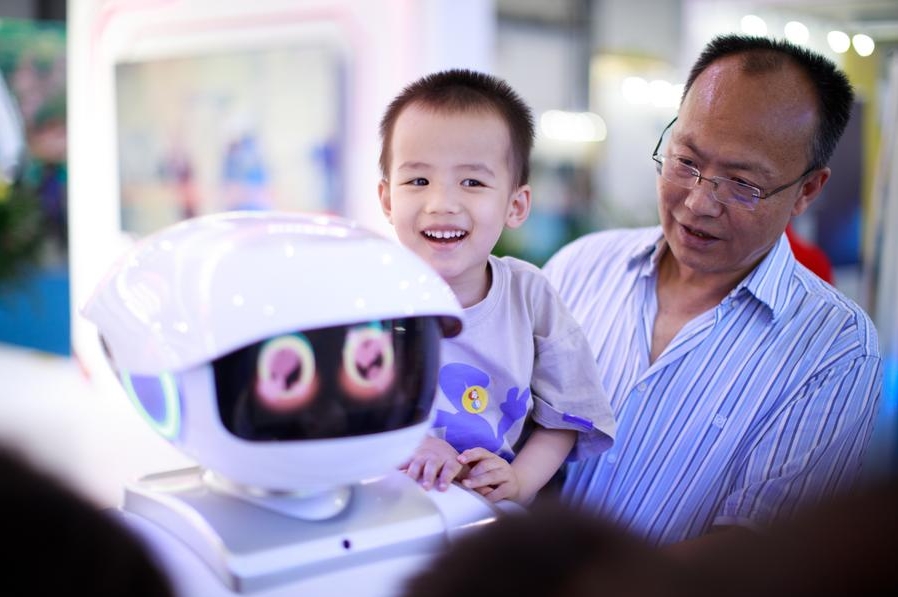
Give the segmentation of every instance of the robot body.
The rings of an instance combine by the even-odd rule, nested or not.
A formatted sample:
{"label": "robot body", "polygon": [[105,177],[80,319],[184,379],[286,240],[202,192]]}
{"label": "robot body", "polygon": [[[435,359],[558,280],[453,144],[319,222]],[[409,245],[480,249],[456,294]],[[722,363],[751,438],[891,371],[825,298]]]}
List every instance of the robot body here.
{"label": "robot body", "polygon": [[116,514],[147,541],[182,596],[394,595],[404,579],[457,536],[492,522],[504,509],[455,484],[447,492],[427,492],[399,471],[432,424],[441,339],[460,332],[462,311],[446,283],[410,250],[339,218],[275,212],[229,212],[187,220],[143,239],[110,270],[81,312],[95,324],[111,366],[136,409],[157,432],[191,458],[198,466],[149,475],[126,488],[123,506]]}

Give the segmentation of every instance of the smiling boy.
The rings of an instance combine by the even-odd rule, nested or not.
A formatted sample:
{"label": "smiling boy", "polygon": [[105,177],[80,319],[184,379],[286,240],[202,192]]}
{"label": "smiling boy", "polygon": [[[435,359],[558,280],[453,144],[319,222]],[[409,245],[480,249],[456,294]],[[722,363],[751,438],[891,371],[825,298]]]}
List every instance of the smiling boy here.
{"label": "smiling boy", "polygon": [[511,257],[500,258],[490,255],[504,229],[521,227],[530,212],[529,157],[533,142],[533,122],[529,108],[505,82],[493,76],[468,70],[456,69],[428,75],[409,85],[390,104],[381,122],[382,147],[380,163],[383,177],[378,188],[382,209],[394,227],[399,241],[428,262],[450,286],[466,312],[462,334],[443,342],[433,430],[407,463],[406,472],[427,488],[445,489],[455,479],[493,501],[506,499],[527,504],[551,478],[565,460],[599,454],[611,445],[615,424],[585,336],[536,266]]}

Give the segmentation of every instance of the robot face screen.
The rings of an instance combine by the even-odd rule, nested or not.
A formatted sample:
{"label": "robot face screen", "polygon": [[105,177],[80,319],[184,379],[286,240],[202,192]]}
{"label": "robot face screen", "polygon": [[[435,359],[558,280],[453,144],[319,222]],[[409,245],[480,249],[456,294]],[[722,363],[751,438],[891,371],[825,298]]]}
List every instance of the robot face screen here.
{"label": "robot face screen", "polygon": [[234,435],[250,441],[262,441],[333,438],[383,432],[419,423],[427,419],[434,395],[440,334],[438,320],[432,316],[375,321],[293,332],[266,339],[216,359],[213,363],[219,413],[223,424]]}

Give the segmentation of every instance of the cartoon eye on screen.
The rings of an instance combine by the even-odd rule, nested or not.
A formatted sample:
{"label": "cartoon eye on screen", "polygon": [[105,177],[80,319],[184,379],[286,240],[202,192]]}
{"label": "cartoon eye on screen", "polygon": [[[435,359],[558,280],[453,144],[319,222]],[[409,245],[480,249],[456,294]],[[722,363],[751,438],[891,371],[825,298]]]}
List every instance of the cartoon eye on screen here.
{"label": "cartoon eye on screen", "polygon": [[295,439],[316,439],[373,433],[403,427],[426,418],[433,397],[421,393],[428,386],[423,374],[431,369],[438,352],[429,348],[439,336],[438,323],[432,317],[381,320],[298,331],[273,337],[250,345],[215,360],[214,367],[220,416],[225,427],[240,438],[257,441]]}
{"label": "cartoon eye on screen", "polygon": [[349,328],[343,348],[341,386],[348,396],[363,400],[375,398],[389,388],[395,378],[394,357],[391,332],[378,323]]}
{"label": "cartoon eye on screen", "polygon": [[302,334],[293,334],[272,339],[264,343],[258,357],[255,390],[259,400],[274,411],[285,411],[300,407],[306,404],[312,399],[317,387],[315,356],[308,339]]}

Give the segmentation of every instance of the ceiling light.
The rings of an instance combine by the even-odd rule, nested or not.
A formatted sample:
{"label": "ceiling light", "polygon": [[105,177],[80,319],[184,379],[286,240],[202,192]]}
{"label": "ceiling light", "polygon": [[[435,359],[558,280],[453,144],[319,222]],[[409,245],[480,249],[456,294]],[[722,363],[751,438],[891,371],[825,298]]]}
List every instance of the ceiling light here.
{"label": "ceiling light", "polygon": [[805,44],[809,38],[809,30],[803,23],[796,21],[789,21],[784,28],[784,35],[789,41],[795,44]]}
{"label": "ceiling light", "polygon": [[631,104],[644,104],[648,103],[650,98],[648,81],[640,77],[632,76],[627,78],[622,82],[621,91],[626,101]]}
{"label": "ceiling light", "polygon": [[855,50],[862,57],[870,56],[873,52],[875,48],[875,44],[873,39],[867,35],[863,34],[855,34],[852,38],[852,43]]}
{"label": "ceiling light", "polygon": [[743,32],[750,35],[763,36],[767,34],[767,26],[764,20],[755,15],[747,15],[742,18],[740,23]]}
{"label": "ceiling light", "polygon": [[601,142],[607,138],[607,130],[605,122],[599,115],[589,112],[576,113],[557,110],[549,110],[540,115],[540,131],[549,139],[568,142]]}
{"label": "ceiling light", "polygon": [[833,51],[840,54],[845,52],[849,49],[851,42],[849,37],[845,32],[835,30],[829,32],[827,35],[827,40],[830,46]]}

